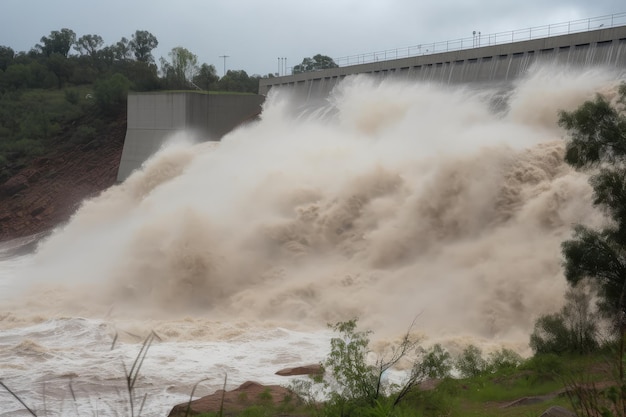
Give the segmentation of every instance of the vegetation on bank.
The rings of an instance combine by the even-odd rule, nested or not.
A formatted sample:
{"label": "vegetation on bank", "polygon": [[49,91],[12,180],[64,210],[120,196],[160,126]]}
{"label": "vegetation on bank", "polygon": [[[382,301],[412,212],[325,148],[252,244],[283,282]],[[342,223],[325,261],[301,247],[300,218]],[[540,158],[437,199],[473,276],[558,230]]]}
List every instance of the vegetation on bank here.
{"label": "vegetation on bank", "polygon": [[214,66],[199,62],[194,54],[182,47],[173,48],[166,58],[160,58],[158,66],[152,52],[158,44],[157,38],[148,31],[137,30],[129,39],[125,37],[111,45],[106,45],[99,35],[89,34],[78,37],[71,29],[64,28],[41,38],[40,42],[27,51],[16,52],[9,46],[0,46],[0,185],[34,159],[60,147],[87,144],[108,127],[112,119],[125,112],[126,98],[129,91],[183,90],[188,91],[247,94],[257,93],[260,75],[249,76],[244,70],[230,70],[220,78]]}

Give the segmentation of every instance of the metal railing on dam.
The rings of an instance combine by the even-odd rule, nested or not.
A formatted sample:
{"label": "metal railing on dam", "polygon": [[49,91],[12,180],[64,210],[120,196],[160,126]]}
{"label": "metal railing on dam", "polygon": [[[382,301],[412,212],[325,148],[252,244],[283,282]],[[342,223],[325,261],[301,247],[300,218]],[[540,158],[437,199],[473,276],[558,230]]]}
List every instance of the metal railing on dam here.
{"label": "metal railing on dam", "polygon": [[[380,77],[394,76],[412,80],[445,83],[507,82],[521,76],[535,63],[554,63],[559,65],[584,67],[601,66],[622,70],[626,69],[626,25],[608,27],[604,26],[592,30],[535,38],[520,41],[496,44],[493,38],[490,45],[484,45],[482,40],[473,47],[388,60],[365,63],[260,80],[259,94],[265,95],[273,88],[290,88],[294,93],[308,97],[316,97],[325,96],[346,76],[358,74],[370,74]],[[551,26],[547,29],[552,31],[556,28]],[[568,32],[573,32],[571,26]]]}
{"label": "metal railing on dam", "polygon": [[617,27],[626,25],[626,12],[614,14],[545,25],[489,34],[483,34],[479,31],[473,31],[473,36],[451,40],[420,44],[335,58],[334,62],[340,66],[347,66],[396,59],[469,49],[486,46],[501,45],[524,41],[591,31],[596,29]]}

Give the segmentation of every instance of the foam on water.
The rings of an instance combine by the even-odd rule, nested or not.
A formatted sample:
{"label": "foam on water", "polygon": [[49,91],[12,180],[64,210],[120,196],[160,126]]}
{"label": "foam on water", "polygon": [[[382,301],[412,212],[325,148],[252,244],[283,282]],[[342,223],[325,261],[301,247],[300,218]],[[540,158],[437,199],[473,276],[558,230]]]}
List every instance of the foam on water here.
{"label": "foam on water", "polygon": [[[558,110],[572,110],[599,91],[612,98],[620,79],[608,71],[568,72],[539,68],[511,90],[487,91],[356,77],[342,82],[323,108],[305,110],[285,93],[269,96],[260,121],[231,133],[217,146],[193,143],[193,138],[178,137],[125,182],[84,203],[69,223],[45,239],[33,256],[4,258],[0,264],[0,371],[5,382],[30,401],[41,404],[43,380],[49,400],[73,410],[66,387],[70,378],[85,408],[124,407],[123,363],[131,363],[148,331],[154,330],[162,340],[152,345],[142,372],[141,387],[154,399],[148,415],[163,415],[177,402],[184,401],[194,382],[211,376],[206,391],[220,387],[222,372],[229,372],[229,389],[248,378],[267,383],[280,381],[272,375],[279,368],[322,360],[328,347],[327,323],[356,317],[382,341],[395,339],[419,313],[416,328],[429,343],[440,342],[455,350],[471,342],[487,349],[505,346],[528,354],[528,337],[537,316],[559,309],[566,286],[561,270],[560,242],[569,237],[573,223],[602,224],[604,217],[592,208],[587,178],[562,163],[564,132],[557,126]],[[10,397],[0,396],[0,409],[19,410]],[[116,334],[119,338],[113,351],[109,348]]]}

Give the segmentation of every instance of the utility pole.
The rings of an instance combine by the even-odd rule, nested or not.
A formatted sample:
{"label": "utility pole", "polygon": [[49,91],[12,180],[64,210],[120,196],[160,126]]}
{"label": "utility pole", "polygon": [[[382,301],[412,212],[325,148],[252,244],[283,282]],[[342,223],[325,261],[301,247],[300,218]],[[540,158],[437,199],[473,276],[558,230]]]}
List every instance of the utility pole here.
{"label": "utility pole", "polygon": [[224,63],[223,66],[224,70],[223,71],[223,77],[226,73],[226,59],[230,56],[224,55],[220,56],[219,57],[219,58],[223,58]]}

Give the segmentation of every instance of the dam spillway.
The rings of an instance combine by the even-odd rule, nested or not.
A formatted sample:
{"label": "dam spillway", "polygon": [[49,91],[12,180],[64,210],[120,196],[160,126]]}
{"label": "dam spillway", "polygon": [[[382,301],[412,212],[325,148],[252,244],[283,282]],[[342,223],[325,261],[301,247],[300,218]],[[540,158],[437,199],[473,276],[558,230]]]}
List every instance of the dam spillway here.
{"label": "dam spillway", "polygon": [[490,45],[458,50],[346,66],[273,78],[261,79],[258,93],[265,95],[273,88],[290,88],[296,95],[308,97],[318,97],[327,95],[345,77],[358,74],[368,74],[382,78],[391,76],[417,81],[450,84],[509,82],[521,76],[535,63],[551,64],[569,67],[604,67],[615,68],[622,71],[626,70],[626,25],[497,45]]}

